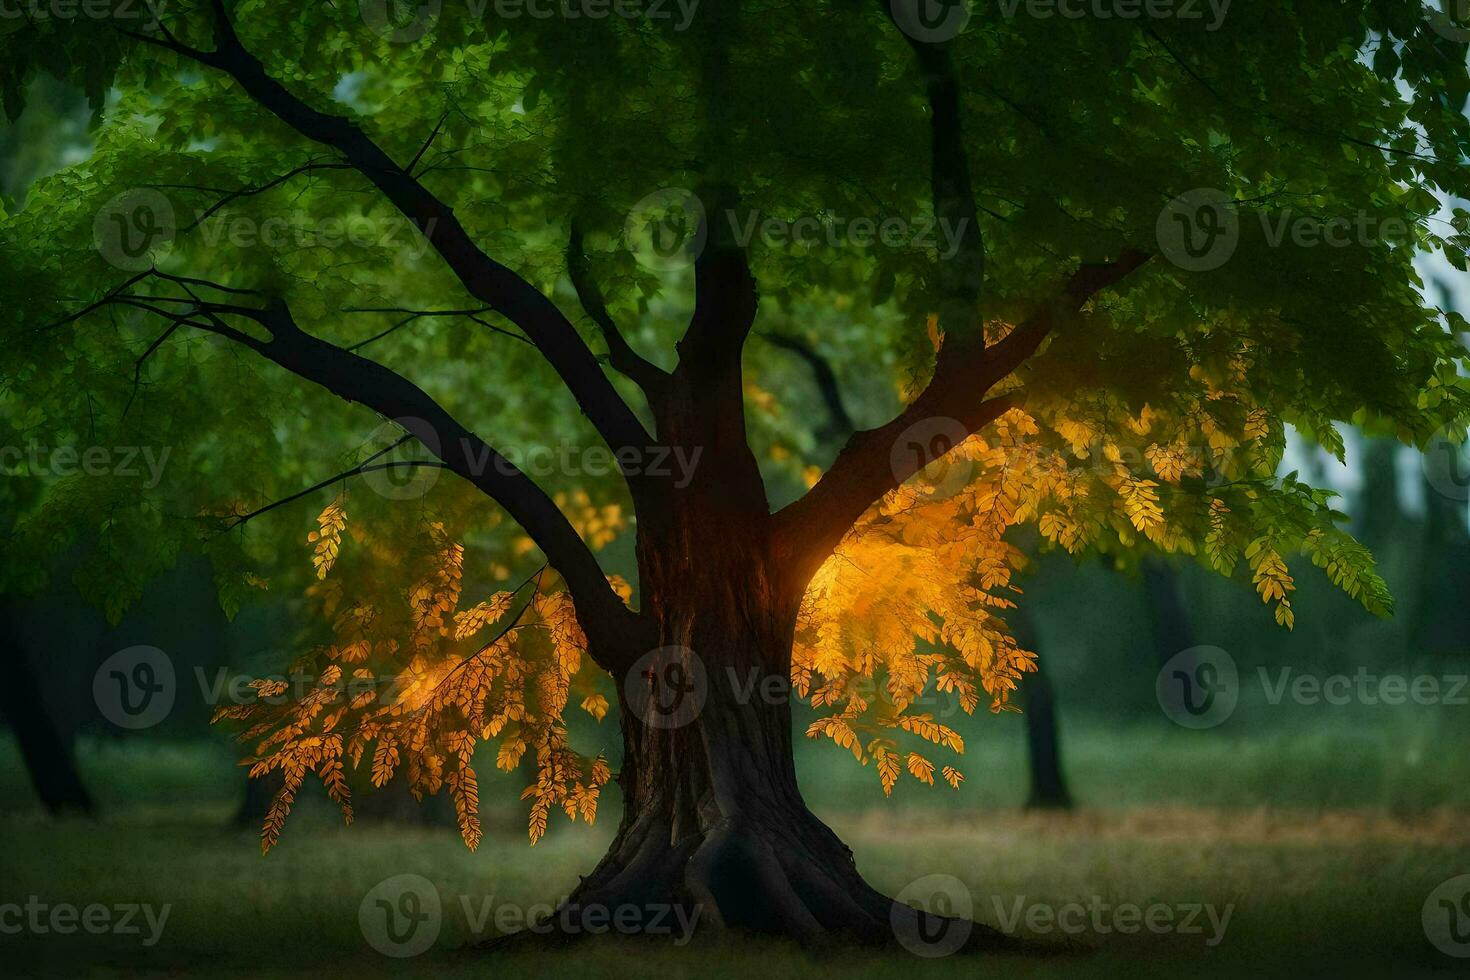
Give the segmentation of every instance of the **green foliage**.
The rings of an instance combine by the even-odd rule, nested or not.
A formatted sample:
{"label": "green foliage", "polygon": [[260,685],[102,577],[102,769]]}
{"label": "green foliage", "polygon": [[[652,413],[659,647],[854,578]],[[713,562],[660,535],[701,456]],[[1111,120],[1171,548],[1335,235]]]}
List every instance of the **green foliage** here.
{"label": "green foliage", "polygon": [[[1434,194],[1468,195],[1465,47],[1433,30],[1416,3],[1371,0],[1331,5],[1289,1],[1236,7],[1223,22],[1032,19],[983,4],[951,47],[986,251],[985,318],[1014,323],[1069,270],[1132,245],[1156,253],[1159,213],[1178,194],[1208,186],[1235,203],[1242,235],[1232,259],[1212,271],[1186,272],[1160,257],[1035,358],[1022,377],[1043,444],[1071,447],[1061,428],[1081,420],[1115,433],[1143,410],[1202,405],[1216,428],[1242,433],[1250,411],[1265,409],[1259,457],[1229,479],[1166,489],[1161,505],[1221,572],[1261,551],[1303,550],[1371,608],[1388,608],[1365,554],[1333,531],[1329,501],[1274,471],[1287,423],[1340,455],[1336,423],[1379,424],[1416,443],[1466,424],[1465,349],[1421,291],[1410,261],[1416,248],[1438,249],[1464,269],[1470,214],[1436,223]],[[254,104],[227,78],[136,36],[165,37],[145,23],[82,18],[4,23],[0,83],[12,119],[34,78],[47,73],[80,87],[102,114],[92,157],[36,184],[24,209],[0,221],[0,399],[6,444],[148,446],[172,449],[164,479],[47,477],[4,483],[15,518],[5,585],[27,585],[46,553],[80,542],[91,556],[80,584],[115,613],[183,547],[203,547],[216,561],[227,609],[250,593],[249,575],[294,567],[311,504],[227,530],[218,515],[257,508],[369,457],[401,434],[212,335],[180,329],[142,359],[167,325],[116,306],[60,323],[128,278],[95,248],[96,221],[117,194],[148,188],[166,197],[183,229],[233,190],[261,188],[295,168],[312,167],[261,192],[238,197],[175,240],[161,268],[283,296],[307,330],[347,346],[379,337],[401,317],[349,308],[457,309],[478,306],[368,182]],[[417,172],[489,253],[550,294],[594,337],[566,281],[564,247],[573,215],[588,228],[592,273],[634,346],[667,367],[690,304],[691,275],[646,270],[620,239],[637,201],[659,187],[740,186],[745,218],[929,222],[928,109],[911,49],[876,3],[759,3],[700,7],[685,31],[674,21],[497,19],[493,9],[448,3],[423,37],[399,43],[371,29],[353,3],[286,8],[244,0],[227,6],[248,48],[294,93],[322,110],[350,115],[400,163],[424,149]],[[749,247],[763,302],[756,331],[797,329],[833,360],[844,383],[869,394],[861,422],[876,424],[925,377],[933,354],[926,318],[940,303],[936,248],[789,243],[756,233]],[[595,434],[534,349],[464,318],[420,318],[373,341],[366,353],[413,378],[499,447],[596,446]],[[773,482],[792,495],[806,466],[825,462],[814,395],[796,390],[790,356],[754,339],[746,352],[751,436]],[[447,475],[416,506],[457,530],[484,529],[477,543],[498,562],[518,553],[514,528],[486,528],[482,497]],[[1271,240],[1283,219],[1359,217],[1408,229],[1335,247]],[[210,4],[180,0],[161,11],[168,37],[209,49]],[[618,480],[554,471],[543,478],[553,492],[587,491],[594,505],[624,502]],[[355,488],[352,508],[361,520],[399,504]],[[1250,368],[1221,399],[1220,368],[1246,355]],[[331,233],[335,222],[361,219],[375,234],[356,242]],[[1089,548],[1142,545],[1126,533],[1087,540]],[[236,230],[291,229],[272,247]],[[1209,500],[1224,500],[1231,515],[1214,522]]]}

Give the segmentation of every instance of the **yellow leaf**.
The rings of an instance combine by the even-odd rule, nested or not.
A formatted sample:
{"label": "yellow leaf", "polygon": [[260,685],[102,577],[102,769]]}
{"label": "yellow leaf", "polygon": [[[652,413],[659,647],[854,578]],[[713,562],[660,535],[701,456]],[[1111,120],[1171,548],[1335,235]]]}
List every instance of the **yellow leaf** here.
{"label": "yellow leaf", "polygon": [[598,693],[589,696],[582,701],[581,707],[600,722],[605,716],[609,708],[608,701],[604,695]]}
{"label": "yellow leaf", "polygon": [[909,753],[907,760],[907,769],[914,778],[931,785],[933,784],[934,764],[916,753]]}

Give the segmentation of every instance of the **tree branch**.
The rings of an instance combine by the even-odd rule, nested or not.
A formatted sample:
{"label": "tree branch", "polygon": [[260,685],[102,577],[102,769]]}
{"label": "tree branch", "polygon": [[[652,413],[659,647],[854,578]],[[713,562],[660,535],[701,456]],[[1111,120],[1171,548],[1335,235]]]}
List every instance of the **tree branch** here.
{"label": "tree branch", "polygon": [[126,417],[137,395],[141,382],[141,375],[143,367],[148,357],[163,345],[179,327],[185,325],[185,321],[174,321],[150,345],[135,361],[132,386],[129,396],[122,413],[122,417]]}
{"label": "tree branch", "polygon": [[[613,591],[593,553],[555,503],[532,479],[461,423],[416,384],[383,365],[306,333],[295,321],[287,305],[276,298],[260,308],[194,299],[193,308],[182,314],[153,303],[144,303],[115,290],[88,310],[110,303],[138,306],[178,324],[186,324],[236,338],[272,362],[350,402],[362,404],[404,427],[449,469],[466,479],[495,501],[527,532],[566,580],[580,619],[603,666],[612,671],[621,665],[602,662],[623,645],[616,642],[638,628],[637,617]],[[254,322],[270,334],[265,340],[244,335],[223,323],[224,316],[237,316]],[[204,325],[193,318],[202,316],[210,323]]]}
{"label": "tree branch", "polygon": [[193,221],[179,229],[178,233],[183,234],[193,230],[214,214],[233,201],[265,192],[287,182],[298,175],[318,170],[344,170],[353,169],[350,165],[341,163],[314,163],[302,164],[262,184],[230,191],[222,189],[190,185],[168,184],[149,184],[144,186],[156,189],[196,190],[222,194],[221,198],[197,216]]}
{"label": "tree branch", "polygon": [[1122,280],[1148,260],[1148,254],[1129,250],[1115,262],[1081,267],[1057,293],[1058,298],[1044,305],[991,347],[961,346],[958,354],[939,358],[934,378],[915,401],[885,426],[855,433],[823,478],[807,494],[775,514],[777,537],[799,583],[805,583],[870,506],[926,465],[945,455],[952,446],[930,459],[918,459],[913,453],[895,453],[910,428],[930,420],[943,420],[947,427],[954,423],[967,434],[974,433],[1020,403],[1010,392],[986,399],[985,394],[1024,363],[1056,327],[1073,319],[1096,292]]}
{"label": "tree branch", "polygon": [[1148,260],[1148,254],[1127,248],[1116,262],[1083,265],[1042,305],[995,344],[986,346],[979,302],[983,285],[985,257],[960,120],[960,91],[946,46],[908,39],[923,72],[931,116],[931,184],[936,220],[951,220],[961,231],[961,247],[941,268],[939,307],[944,338],[930,383],[914,402],[881,428],[855,433],[824,476],[807,494],[774,515],[778,547],[791,564],[794,582],[802,588],[864,512],[927,464],[953,450],[953,444],[939,448],[936,455],[894,451],[908,441],[911,428],[939,419],[945,428],[972,434],[1018,404],[1015,393],[986,398],[995,385],[1018,369],[1059,325],[1074,318],[1097,292],[1121,280]]}
{"label": "tree branch", "polygon": [[677,344],[680,359],[675,373],[693,376],[711,376],[732,363],[738,367],[741,352],[758,310],[758,286],[749,268],[746,250],[735,239],[730,221],[719,217],[735,214],[739,197],[731,187],[707,187],[700,196],[705,204],[705,245],[695,264],[695,307],[684,336]]}
{"label": "tree branch", "polygon": [[[947,45],[924,42],[900,30],[910,45],[923,76],[930,113],[931,159],[930,183],[935,220],[940,229],[956,233],[957,249],[940,265],[938,314],[941,330],[952,339],[963,333],[981,336],[983,319],[978,308],[984,283],[986,256],[970,175],[968,156],[964,148],[960,89]],[[894,15],[889,0],[880,0],[891,20]]]}
{"label": "tree branch", "polygon": [[804,339],[793,334],[774,332],[763,332],[758,336],[774,346],[792,353],[800,358],[808,365],[828,412],[829,419],[824,438],[845,438],[851,435],[856,427],[846,407],[838,380],[829,360],[817,351]]}
{"label": "tree branch", "polygon": [[1401,149],[1333,130],[1317,128],[1289,119],[1272,112],[1269,104],[1264,102],[1253,105],[1240,104],[1228,96],[1195,69],[1175,48],[1168,43],[1153,25],[1144,29],[1147,36],[1160,46],[1174,63],[1191,79],[1230,111],[1254,117],[1264,115],[1277,121],[1287,128],[1303,134],[1337,140],[1351,145],[1439,165],[1442,161],[1435,157],[1410,150]]}
{"label": "tree branch", "polygon": [[609,349],[609,363],[618,371],[637,383],[652,404],[662,397],[669,378],[667,373],[637,353],[626,340],[608,311],[602,293],[590,272],[580,220],[573,218],[566,256],[569,278],[584,310],[599,328]]}
{"label": "tree branch", "polygon": [[[311,107],[267,73],[261,61],[246,49],[232,25],[224,0],[213,0],[215,51],[201,51],[169,38],[156,38],[128,31],[123,33],[227,74],[259,105],[306,138],[336,150],[422,232],[470,294],[519,326],[550,362],[604,440],[614,449],[647,445],[650,438],[628,405],[622,400],[585,343],[554,303],[527,281],[480,250],[451,209],[395,161],[353,121]],[[639,486],[631,480],[636,499]]]}
{"label": "tree branch", "polygon": [[[741,192],[725,163],[735,155],[738,129],[738,98],[731,69],[730,42],[739,31],[742,14],[739,0],[729,0],[712,8],[701,20],[706,42],[697,50],[698,98],[701,115],[699,141],[707,175],[696,191],[700,201],[703,247],[695,262],[695,306],[684,335],[677,345],[679,357],[674,373],[679,401],[660,423],[684,430],[684,439],[695,438],[710,447],[712,459],[731,466],[729,476],[754,489],[760,481],[750,479],[755,467],[744,429],[744,398],[741,357],[759,306],[758,285],[750,270],[746,248],[735,231],[737,213],[741,208]],[[765,514],[763,484],[757,494]],[[682,417],[674,426],[671,415]]]}
{"label": "tree branch", "polygon": [[421,318],[442,317],[463,317],[491,331],[522,343],[534,346],[530,340],[523,336],[496,326],[481,318],[479,314],[492,311],[488,308],[457,310],[414,310],[402,307],[349,307],[343,312],[352,313],[404,313],[404,317],[376,335],[349,346],[346,350],[355,351],[388,336],[404,326]]}
{"label": "tree branch", "polygon": [[356,475],[399,467],[417,467],[422,466],[445,467],[445,463],[426,460],[398,461],[374,465],[375,461],[414,438],[410,432],[371,456],[363,462],[299,491],[248,512],[229,515],[233,519],[226,529],[233,530],[254,519]]}

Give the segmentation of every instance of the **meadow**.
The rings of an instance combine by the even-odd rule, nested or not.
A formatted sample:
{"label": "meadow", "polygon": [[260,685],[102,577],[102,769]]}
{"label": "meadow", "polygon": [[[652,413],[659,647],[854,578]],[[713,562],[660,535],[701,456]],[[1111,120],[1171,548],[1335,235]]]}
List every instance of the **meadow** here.
{"label": "meadow", "polygon": [[[485,779],[487,837],[477,853],[468,852],[451,827],[365,821],[343,828],[323,801],[306,799],[271,856],[261,858],[253,829],[231,826],[242,782],[227,745],[214,742],[85,741],[79,759],[104,811],[100,820],[50,819],[33,806],[11,743],[0,748],[0,832],[5,836],[0,901],[170,907],[153,944],[144,917],[138,934],[37,931],[0,935],[7,976],[202,976],[288,977],[433,975],[444,977],[796,977],[833,969],[852,977],[936,977],[971,970],[1022,977],[1232,975],[1430,976],[1462,972],[1466,962],[1441,953],[1427,940],[1421,910],[1437,884],[1470,870],[1470,762],[1448,751],[1416,714],[1414,727],[1391,733],[1353,724],[1204,738],[1152,726],[1106,730],[1082,724],[1068,733],[1068,767],[1080,808],[1066,815],[1025,812],[1018,731],[1007,718],[966,752],[971,781],[959,792],[906,785],[886,801],[865,771],[825,746],[803,746],[799,761],[813,806],[847,840],[868,880],[894,895],[924,875],[951,874],[964,883],[977,918],[1032,941],[1026,954],[922,958],[903,951],[832,950],[820,952],[700,936],[687,945],[608,935],[556,950],[479,950],[501,908],[523,911],[558,900],[594,864],[613,831],[618,802],[611,798],[594,828],[557,823],[536,848],[528,847],[509,777]],[[443,902],[435,943],[407,960],[382,956],[365,941],[358,910],[374,885],[402,873],[428,878]],[[1125,905],[1170,909],[1174,926],[1123,932],[1111,911]],[[1038,907],[1057,913],[1070,905],[1103,910],[1069,918],[1067,929],[1023,915]]]}

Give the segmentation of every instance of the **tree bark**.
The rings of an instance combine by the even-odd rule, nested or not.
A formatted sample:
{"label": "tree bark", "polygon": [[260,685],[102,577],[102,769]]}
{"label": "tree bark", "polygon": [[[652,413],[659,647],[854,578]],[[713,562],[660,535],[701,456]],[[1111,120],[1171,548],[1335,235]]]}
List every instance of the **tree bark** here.
{"label": "tree bark", "polygon": [[[675,906],[705,931],[731,929],[792,938],[807,946],[839,942],[878,945],[895,942],[895,918],[915,928],[922,920],[932,933],[949,927],[948,920],[896,904],[863,881],[849,848],[807,806],[797,784],[793,752],[790,658],[799,595],[770,570],[762,520],[733,525],[680,503],[675,523],[640,526],[642,579],[648,585],[645,613],[658,627],[653,651],[628,651],[629,671],[618,680],[623,757],[617,779],[625,802],[620,827],[608,852],[557,913],[555,927],[569,934],[579,933],[578,915],[626,907]],[[1005,939],[991,930],[964,922],[973,949]]]}
{"label": "tree bark", "polygon": [[[620,697],[624,759],[617,778],[625,799],[622,821],[609,851],[569,898],[559,916],[568,933],[578,933],[577,916],[591,910],[672,906],[685,910],[678,918],[706,931],[731,929],[790,938],[810,947],[844,942],[875,946],[896,942],[896,919],[916,929],[922,919],[931,934],[954,926],[950,921],[893,902],[863,881],[850,849],[807,806],[797,786],[793,756],[789,679],[768,669],[767,647],[736,642],[730,636],[716,648],[702,635],[704,656],[679,651],[653,662],[651,699],[639,697],[633,680],[634,694]],[[965,921],[971,949],[999,945],[1005,937]]]}

